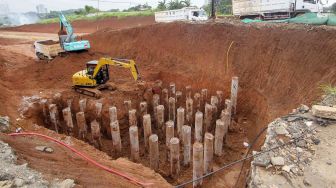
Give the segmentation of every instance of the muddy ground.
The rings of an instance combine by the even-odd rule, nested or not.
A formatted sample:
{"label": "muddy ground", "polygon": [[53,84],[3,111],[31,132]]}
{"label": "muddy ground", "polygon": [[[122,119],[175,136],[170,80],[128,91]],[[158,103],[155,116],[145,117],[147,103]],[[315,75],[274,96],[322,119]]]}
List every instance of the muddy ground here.
{"label": "muddy ground", "polygon": [[[298,28],[260,26],[256,27],[226,23],[206,23],[200,24],[182,23],[156,24],[150,25],[145,21],[142,26],[122,29],[106,28],[94,33],[94,26],[88,26],[84,29],[75,31],[92,34],[82,37],[90,40],[92,47],[87,53],[74,53],[64,57],[59,57],[48,63],[37,61],[33,55],[32,39],[21,37],[9,37],[5,34],[1,35],[0,68],[1,72],[0,115],[9,115],[16,126],[59,137],[63,137],[43,128],[43,121],[37,113],[28,115],[29,118],[15,122],[20,116],[18,110],[24,96],[34,96],[49,97],[58,92],[64,92],[66,96],[82,97],[71,90],[71,75],[84,68],[87,61],[104,56],[135,59],[143,79],[149,83],[159,79],[163,81],[166,88],[170,82],[175,82],[180,91],[187,85],[191,85],[194,92],[206,87],[212,95],[218,90],[224,90],[225,99],[229,97],[231,76],[238,76],[240,80],[237,117],[235,116],[235,129],[230,131],[227,144],[224,149],[225,155],[221,158],[216,158],[215,169],[224,164],[241,158],[246,152],[242,142],[251,142],[261,129],[273,119],[289,112],[301,103],[312,104],[320,95],[318,87],[322,84],[336,84],[335,68],[336,46],[335,31],[324,27]],[[57,148],[54,156],[38,156],[32,147],[41,140],[27,138],[13,139],[1,134],[2,139],[9,143],[17,152],[20,157],[47,177],[74,178],[79,185],[96,185],[122,187],[129,187],[129,183],[122,181],[78,159],[63,148]],[[84,143],[73,138],[74,146],[97,158],[107,165],[124,169],[142,179],[168,185],[166,181],[174,185],[184,182],[192,177],[191,168],[183,169],[180,179],[174,180],[166,175],[166,166],[161,167],[160,175],[140,165],[125,161],[111,161],[107,154],[112,156],[107,143],[103,153]],[[119,90],[112,94],[108,92],[103,93],[107,105],[103,107],[104,115],[103,120],[108,118],[107,107],[113,104],[122,110],[123,100],[128,99],[139,102],[135,84],[128,71],[111,68],[111,81],[119,86]],[[234,187],[240,168],[239,164],[213,176],[204,182],[206,187]],[[10,29],[16,31],[53,32],[44,26],[34,25]],[[117,113],[121,123],[122,134],[127,135],[127,121],[123,110]],[[143,155],[142,163],[148,167],[148,159]],[[79,167],[83,169],[87,177],[75,170]],[[243,187],[245,179],[240,177],[239,187]],[[58,167],[50,169],[51,161]],[[127,149],[123,156],[128,158]],[[29,35],[33,38],[34,34],[23,33]],[[103,135],[108,140],[109,134]]]}

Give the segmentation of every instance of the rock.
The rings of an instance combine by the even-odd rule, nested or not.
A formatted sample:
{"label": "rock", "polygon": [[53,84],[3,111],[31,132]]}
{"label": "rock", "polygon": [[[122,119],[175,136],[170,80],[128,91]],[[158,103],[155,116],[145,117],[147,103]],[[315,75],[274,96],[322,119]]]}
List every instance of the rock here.
{"label": "rock", "polygon": [[263,167],[267,167],[270,163],[271,162],[270,159],[269,155],[266,153],[260,155],[254,159],[254,165]]}
{"label": "rock", "polygon": [[302,118],[294,116],[291,116],[287,118],[288,123],[289,122],[293,122]]}
{"label": "rock", "polygon": [[311,186],[311,185],[310,181],[306,178],[303,179],[303,184],[307,186]]}
{"label": "rock", "polygon": [[43,146],[36,146],[35,149],[42,152],[51,153],[54,151],[51,147]]}
{"label": "rock", "polygon": [[319,139],[315,137],[313,137],[312,140],[315,145],[318,145],[320,143],[320,139]]}
{"label": "rock", "polygon": [[332,165],[332,164],[329,160],[327,163],[328,165]]}
{"label": "rock", "polygon": [[293,133],[292,136],[293,139],[296,139],[300,137],[302,135],[299,133]]}
{"label": "rock", "polygon": [[0,181],[0,187],[3,188],[11,188],[13,186],[13,182],[12,182],[8,180],[3,180],[5,181]]}
{"label": "rock", "polygon": [[266,168],[266,170],[272,167],[272,165],[270,163]]}
{"label": "rock", "polygon": [[299,147],[296,147],[296,151],[299,153],[302,153],[303,151],[303,149]]}
{"label": "rock", "polygon": [[46,149],[46,146],[36,146],[35,149],[42,152]]}
{"label": "rock", "polygon": [[309,107],[307,105],[301,104],[299,108],[298,109],[299,112],[301,113],[305,113],[309,112]]}
{"label": "rock", "polygon": [[291,168],[292,167],[286,165],[282,167],[282,170],[288,173],[290,172]]}
{"label": "rock", "polygon": [[283,123],[281,124],[280,124],[275,127],[275,131],[277,135],[285,135],[290,133],[286,130],[286,129],[284,125],[284,123]]}
{"label": "rock", "polygon": [[297,142],[296,145],[303,148],[307,146],[305,145],[307,145],[305,140],[301,140]]}
{"label": "rock", "polygon": [[50,147],[47,147],[47,149],[46,147],[44,151],[48,153],[53,153],[54,150]]}
{"label": "rock", "polygon": [[291,167],[291,172],[295,175],[297,175],[299,172],[298,168],[296,167],[292,168]]}
{"label": "rock", "polygon": [[18,187],[22,187],[24,184],[25,183],[24,180],[23,180],[19,178],[15,178],[14,181],[15,186]]}
{"label": "rock", "polygon": [[305,124],[308,128],[312,126],[313,124],[313,122],[312,121],[309,121],[305,122]]}
{"label": "rock", "polygon": [[272,157],[271,159],[271,163],[276,166],[283,166],[285,163],[285,161],[283,157]]}
{"label": "rock", "polygon": [[306,164],[310,164],[312,160],[312,158],[308,158],[310,157],[306,158],[303,160]]}
{"label": "rock", "polygon": [[336,120],[336,108],[325,106],[318,105],[314,105],[312,108],[312,114],[317,117],[331,119]]}
{"label": "rock", "polygon": [[3,116],[5,117],[0,116],[0,132],[8,132],[10,127],[10,120],[8,116]]}
{"label": "rock", "polygon": [[65,179],[67,180],[62,181],[59,185],[60,188],[71,188],[75,186],[74,180],[70,179]]}

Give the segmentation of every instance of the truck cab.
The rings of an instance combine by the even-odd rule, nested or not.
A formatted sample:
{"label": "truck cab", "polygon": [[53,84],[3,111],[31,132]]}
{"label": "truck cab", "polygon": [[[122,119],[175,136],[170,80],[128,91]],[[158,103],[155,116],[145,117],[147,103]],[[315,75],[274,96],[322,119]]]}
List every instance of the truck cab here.
{"label": "truck cab", "polygon": [[208,17],[206,13],[203,9],[198,9],[200,10],[190,10],[189,15],[189,20],[196,21],[203,21],[208,20]]}
{"label": "truck cab", "polygon": [[323,6],[321,2],[321,0],[296,0],[295,3],[295,11],[298,12],[319,12],[323,10]]}

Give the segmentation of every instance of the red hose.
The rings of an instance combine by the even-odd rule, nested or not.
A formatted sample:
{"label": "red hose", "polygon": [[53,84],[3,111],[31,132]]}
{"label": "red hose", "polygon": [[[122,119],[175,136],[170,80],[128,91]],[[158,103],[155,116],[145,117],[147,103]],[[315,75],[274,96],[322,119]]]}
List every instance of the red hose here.
{"label": "red hose", "polygon": [[25,132],[21,133],[12,133],[8,135],[11,136],[38,136],[52,141],[69,149],[76,154],[87,161],[102,169],[113,174],[120,176],[126,179],[132,183],[140,186],[145,187],[152,185],[152,183],[147,183],[141,182],[132,177],[129,176],[118,171],[105,166],[97,162],[85,155],[80,152],[72,147],[60,141],[48,136],[42,134],[30,132]]}

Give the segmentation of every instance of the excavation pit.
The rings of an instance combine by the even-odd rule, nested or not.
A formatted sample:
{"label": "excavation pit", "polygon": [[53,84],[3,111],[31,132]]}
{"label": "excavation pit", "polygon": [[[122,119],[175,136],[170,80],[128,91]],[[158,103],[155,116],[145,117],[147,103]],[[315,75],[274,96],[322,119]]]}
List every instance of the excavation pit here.
{"label": "excavation pit", "polygon": [[[34,62],[7,79],[13,81],[19,76],[28,78],[22,82],[28,86],[39,85],[38,89],[43,88],[44,94],[51,91],[66,90],[61,95],[59,114],[63,115],[62,109],[67,107],[67,98],[73,98],[72,112],[74,127],[72,136],[80,139],[75,119],[75,112],[80,111],[79,100],[86,98],[70,91],[72,74],[78,70],[82,70],[85,62],[105,56],[135,59],[143,80],[154,85],[156,80],[162,80],[162,85],[169,97],[171,89],[175,87],[176,98],[185,99],[186,86],[191,85],[192,99],[197,91],[201,95],[204,88],[208,89],[208,101],[211,102],[211,96],[217,95],[217,91],[223,91],[223,99],[230,98],[232,76],[239,76],[239,87],[237,113],[233,118],[234,129],[229,131],[227,142],[223,147],[223,157],[214,157],[214,169],[245,156],[247,149],[243,146],[244,142],[251,143],[257,134],[273,119],[290,112],[300,104],[310,104],[319,96],[318,88],[321,84],[336,83],[334,60],[335,56],[334,49],[334,32],[320,29],[313,30],[249,27],[215,23],[211,24],[198,24],[172,23],[170,24],[160,24],[117,31],[107,29],[84,37],[92,41],[92,51],[87,54],[72,54],[64,58],[57,58],[48,64],[39,64]],[[127,70],[111,69],[111,82],[118,84],[118,90],[112,94],[105,92],[101,100],[87,98],[87,104],[88,112],[84,113],[87,119],[88,133],[87,143],[98,146],[97,143],[91,143],[91,129],[90,124],[95,118],[95,105],[97,101],[103,104],[102,113],[102,146],[101,150],[110,155],[114,159],[122,156],[130,159],[129,126],[128,113],[125,107],[130,103],[123,101],[131,101],[132,107],[127,108],[136,108],[139,114],[138,104],[143,101],[144,92],[137,87]],[[158,134],[159,140],[160,162],[158,171],[171,185],[176,185],[192,178],[192,165],[184,167],[184,152],[182,143],[180,147],[180,173],[177,179],[170,177],[170,163],[165,160],[166,142],[154,126],[152,131]],[[242,164],[237,164],[203,181],[203,187],[233,187],[237,180]],[[110,127],[109,106],[117,106],[122,149],[117,156],[113,150]],[[148,150],[145,153],[143,134],[139,129],[140,149],[140,163],[147,167],[151,167]],[[50,129],[55,130],[50,122],[45,123],[40,108],[36,114],[34,110],[30,112],[38,125],[44,125]],[[243,172],[239,179],[239,184],[244,185],[247,174],[248,164],[246,164]],[[41,90],[29,89],[28,94],[35,94]],[[45,99],[53,99],[54,94],[50,95],[45,94]],[[264,140],[260,138],[254,150],[258,150],[258,145]],[[152,115],[154,110],[149,106],[147,111]],[[186,101],[175,103],[175,108],[179,108],[181,103]],[[178,118],[178,110],[174,117]],[[30,80],[36,81],[31,85]],[[185,116],[188,111],[184,108]],[[25,74],[29,70],[29,77]],[[64,133],[61,127],[59,132]],[[17,86],[24,88],[23,84]],[[217,103],[215,98],[212,103]],[[193,140],[195,135],[190,135]],[[156,124],[152,121],[152,127]]]}
{"label": "excavation pit", "polygon": [[[138,87],[132,91],[117,91],[105,94],[106,98],[96,99],[71,92],[56,93],[48,98],[40,99],[36,109],[31,109],[37,116],[38,124],[63,134],[71,136],[84,141],[109,155],[114,159],[123,157],[152,169],[159,173],[170,183],[175,185],[192,179],[193,165],[193,144],[197,142],[203,143],[205,133],[213,136],[212,147],[212,154],[206,158],[209,172],[231,161],[240,159],[247,151],[242,142],[248,142],[246,131],[243,127],[249,122],[247,116],[240,117],[239,104],[235,115],[231,101],[231,89],[219,90],[210,90],[206,88],[194,88],[190,85],[184,86],[170,82],[157,80],[140,85],[131,84],[132,87]],[[158,139],[158,161],[154,158],[150,150],[150,135],[156,135]],[[195,134],[195,113],[203,115],[198,120],[198,140]],[[222,132],[218,132],[218,121],[225,123],[226,130],[223,126]],[[177,148],[173,156],[171,150],[171,142],[176,143]],[[123,100],[119,100],[118,93],[122,93]],[[237,82],[232,88],[238,88]],[[152,162],[157,161],[157,166]],[[219,147],[214,145],[220,143]],[[204,182],[209,181],[204,178]]]}

